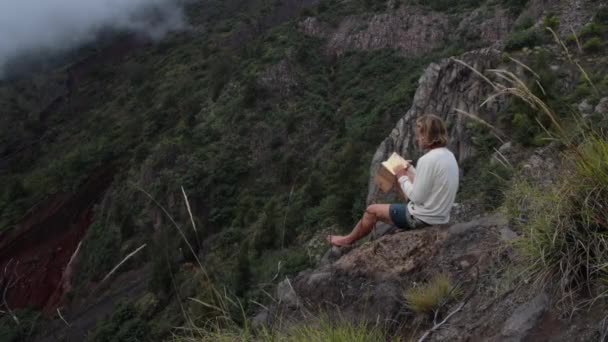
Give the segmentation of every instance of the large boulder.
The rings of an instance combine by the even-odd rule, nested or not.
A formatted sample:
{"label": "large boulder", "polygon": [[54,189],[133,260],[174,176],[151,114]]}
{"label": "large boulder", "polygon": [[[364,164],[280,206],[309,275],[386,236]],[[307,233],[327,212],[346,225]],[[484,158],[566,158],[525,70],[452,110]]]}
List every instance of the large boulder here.
{"label": "large boulder", "polygon": [[326,263],[320,267],[302,272],[293,279],[285,280],[278,287],[278,306],[273,310],[282,314],[283,318],[297,316],[303,311],[337,312],[342,318],[372,322],[380,321],[389,322],[397,318],[404,308],[403,290],[415,283],[428,280],[438,273],[454,275],[458,273],[467,272],[475,265],[477,270],[484,270],[491,265],[495,250],[487,247],[501,243],[500,229],[505,227],[507,223],[501,216],[488,216],[467,223],[450,226],[435,226],[419,230],[407,231],[384,236],[374,241],[367,242],[346,252],[335,261]]}

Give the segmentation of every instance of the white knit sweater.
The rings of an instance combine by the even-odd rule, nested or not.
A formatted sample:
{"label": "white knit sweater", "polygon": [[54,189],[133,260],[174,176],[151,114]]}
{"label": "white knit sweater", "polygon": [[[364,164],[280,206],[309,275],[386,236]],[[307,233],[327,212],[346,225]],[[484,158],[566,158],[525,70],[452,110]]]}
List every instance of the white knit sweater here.
{"label": "white knit sweater", "polygon": [[403,191],[410,201],[408,205],[409,212],[416,218],[428,224],[443,224],[448,222],[450,217],[450,211],[454,202],[458,188],[459,182],[459,169],[454,154],[445,147],[432,149],[419,159],[415,170],[411,171],[415,173],[413,184],[407,176],[400,177],[398,181]]}

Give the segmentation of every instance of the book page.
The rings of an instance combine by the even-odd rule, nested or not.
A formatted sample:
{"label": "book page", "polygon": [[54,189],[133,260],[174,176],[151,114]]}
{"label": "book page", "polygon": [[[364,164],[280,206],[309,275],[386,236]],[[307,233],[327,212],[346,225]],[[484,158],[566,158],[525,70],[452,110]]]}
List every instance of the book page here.
{"label": "book page", "polygon": [[390,158],[381,164],[390,172],[390,173],[394,175],[394,171],[395,167],[401,165],[405,167],[409,164],[406,160],[397,154],[397,153],[393,152],[393,154],[389,157]]}

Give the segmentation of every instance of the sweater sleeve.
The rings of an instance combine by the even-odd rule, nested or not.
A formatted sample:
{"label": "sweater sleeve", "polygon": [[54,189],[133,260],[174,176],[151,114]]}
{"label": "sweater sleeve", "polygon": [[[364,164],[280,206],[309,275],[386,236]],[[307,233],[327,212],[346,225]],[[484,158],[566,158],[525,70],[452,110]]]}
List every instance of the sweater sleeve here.
{"label": "sweater sleeve", "polygon": [[413,184],[407,176],[400,177],[398,181],[404,193],[410,200],[416,204],[422,204],[427,200],[431,193],[432,181],[433,177],[432,172],[429,168],[424,158],[421,158],[418,164],[418,170],[417,168],[414,182]]}

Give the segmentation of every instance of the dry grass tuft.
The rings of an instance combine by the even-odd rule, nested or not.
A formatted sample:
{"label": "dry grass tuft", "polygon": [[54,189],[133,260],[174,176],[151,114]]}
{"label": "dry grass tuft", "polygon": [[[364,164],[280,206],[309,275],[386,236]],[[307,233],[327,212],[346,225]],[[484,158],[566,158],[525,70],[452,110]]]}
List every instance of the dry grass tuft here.
{"label": "dry grass tuft", "polygon": [[452,299],[458,297],[460,293],[459,289],[452,287],[451,282],[448,276],[443,274],[436,275],[429,283],[407,289],[404,294],[407,307],[414,312],[424,314],[429,314],[437,310],[447,302]]}

